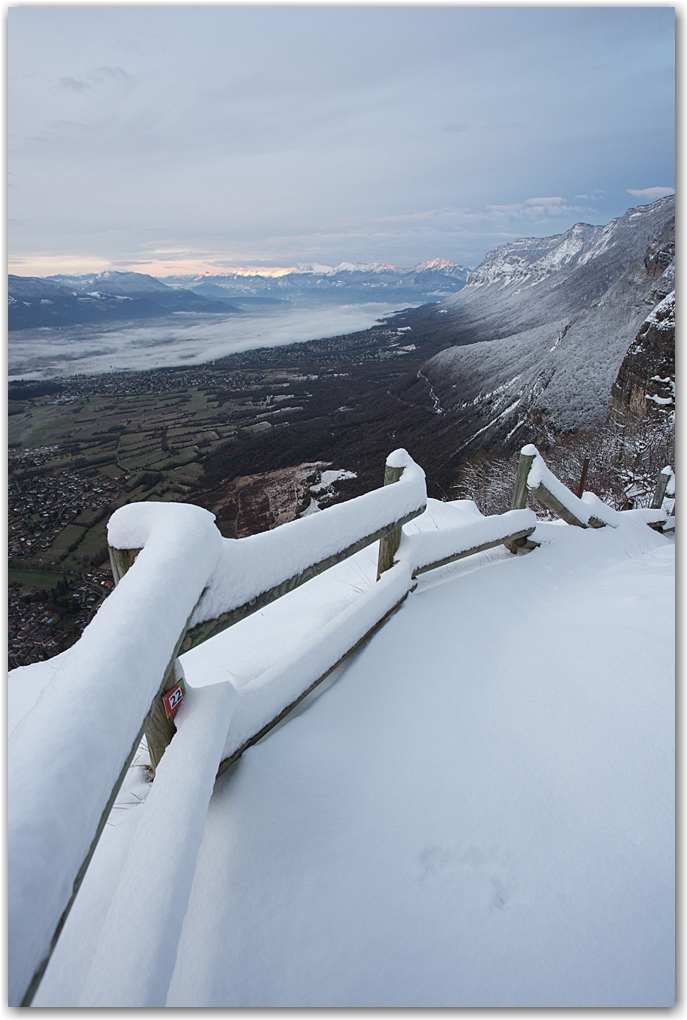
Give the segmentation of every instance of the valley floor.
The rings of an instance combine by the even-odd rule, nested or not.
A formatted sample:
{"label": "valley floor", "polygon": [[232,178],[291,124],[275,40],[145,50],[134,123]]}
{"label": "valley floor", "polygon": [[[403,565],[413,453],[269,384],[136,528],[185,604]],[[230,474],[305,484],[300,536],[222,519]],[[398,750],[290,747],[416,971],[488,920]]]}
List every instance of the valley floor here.
{"label": "valley floor", "polygon": [[[674,636],[673,609],[674,541],[635,521],[616,529],[586,530],[551,524],[537,526],[538,550],[513,556],[500,548],[425,574],[400,609],[339,672],[333,683],[249,751],[215,785],[166,1004],[177,1007],[515,1007],[667,1007],[674,1003]],[[261,671],[360,589],[374,584],[375,545],[183,658],[192,687]],[[148,790],[139,767],[130,772],[33,1005],[90,1005],[82,997],[87,975],[92,988],[98,936]],[[47,662],[11,673],[10,724],[25,712],[50,673]]]}

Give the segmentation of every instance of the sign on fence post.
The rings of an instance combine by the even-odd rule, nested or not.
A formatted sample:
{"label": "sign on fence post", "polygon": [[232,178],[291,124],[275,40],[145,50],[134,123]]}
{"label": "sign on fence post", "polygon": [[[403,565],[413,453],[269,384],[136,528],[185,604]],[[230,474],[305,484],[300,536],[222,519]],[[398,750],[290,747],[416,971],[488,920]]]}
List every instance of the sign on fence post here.
{"label": "sign on fence post", "polygon": [[146,730],[146,739],[152,767],[155,770],[176,732],[174,717],[182,701],[185,691],[185,681],[183,668],[178,658],[176,659],[166,675],[162,693],[157,701]]}
{"label": "sign on fence post", "polygon": [[181,684],[177,683],[170,691],[163,695],[163,702],[167,718],[172,719],[180,706],[184,696],[185,692]]}
{"label": "sign on fence post", "polygon": [[[177,659],[170,667],[165,677],[161,695],[158,699],[152,714],[145,734],[153,770],[155,770],[166,748],[171,741],[176,731],[173,718],[183,698],[183,669]],[[108,546],[113,577],[116,585],[133,565],[141,549],[118,549]],[[176,687],[181,691],[181,695],[171,698]],[[179,671],[181,671],[181,683],[179,683]],[[168,704],[168,698],[173,705]]]}

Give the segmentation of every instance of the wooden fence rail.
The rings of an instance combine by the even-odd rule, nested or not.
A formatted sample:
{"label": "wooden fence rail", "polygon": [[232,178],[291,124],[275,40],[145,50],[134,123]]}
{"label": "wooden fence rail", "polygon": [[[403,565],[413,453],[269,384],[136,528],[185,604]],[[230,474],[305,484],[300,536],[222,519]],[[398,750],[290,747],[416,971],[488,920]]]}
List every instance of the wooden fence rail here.
{"label": "wooden fence rail", "polygon": [[[600,501],[594,494],[582,492],[575,494],[549,470],[537,448],[530,444],[521,450],[512,502],[512,509],[525,507],[530,494],[568,524],[582,528],[617,527],[620,520],[619,513]],[[656,530],[662,530],[667,517],[661,508],[668,484],[673,476],[672,468],[664,468],[659,476],[651,508],[641,511],[646,524]],[[580,486],[582,490],[589,461],[586,458]],[[518,539],[513,545],[518,546],[524,543]]]}
{"label": "wooden fence rail", "polygon": [[[169,638],[166,652],[155,630],[169,632],[165,615],[165,586],[182,584],[182,576],[163,578],[148,586],[158,608],[151,604],[150,650],[146,647],[145,622],[132,613],[124,626],[125,615],[109,612],[122,609],[124,595],[146,587],[144,561],[149,551],[146,542],[110,542],[110,556],[116,587],[74,648],[70,664],[76,663],[93,694],[93,714],[100,724],[107,718],[113,733],[122,733],[114,753],[108,745],[101,770],[77,804],[64,794],[64,777],[53,762],[73,759],[82,734],[76,726],[73,732],[56,733],[53,725],[50,745],[41,736],[52,729],[48,708],[42,702],[33,707],[22,735],[10,744],[10,791],[8,841],[10,845],[10,1002],[14,1005],[30,1005],[76,896],[112,806],[144,732],[149,736],[153,761],[157,763],[176,730],[165,712],[163,698],[175,686],[177,656],[235,623],[412,520],[426,509],[425,473],[402,451],[388,460],[403,481],[394,494],[378,490],[278,529],[286,542],[297,538],[303,551],[299,570],[281,573],[264,568],[264,549],[255,561],[257,580],[248,597],[207,618],[202,611],[212,577],[207,575],[205,586],[190,606],[185,625]],[[138,722],[132,725],[131,708],[122,689],[107,690],[94,647],[100,641],[110,654],[125,651],[130,641],[141,661],[155,661],[159,679],[149,675],[137,695],[139,704],[151,690]],[[59,821],[60,841],[70,846],[56,858],[22,852],[22,847],[35,847],[46,838],[35,831],[41,814],[53,814],[47,804],[64,805]],[[133,504],[122,508],[112,518],[143,506],[152,512],[188,517],[190,511],[211,518],[206,511],[185,505]],[[51,686],[64,691],[66,708],[79,685],[70,685],[65,665],[57,673]],[[203,560],[208,542],[197,536],[195,561]],[[215,527],[211,543],[220,542],[220,562],[227,547]],[[123,678],[136,673],[135,662],[122,667]],[[139,579],[133,588],[128,583],[130,573]],[[98,774],[100,759],[94,756],[93,771]],[[162,541],[151,535],[151,548]],[[249,538],[235,545],[251,547]],[[42,760],[49,745],[51,760]],[[75,703],[73,715],[79,719],[79,706]],[[113,625],[106,634],[108,617]]]}
{"label": "wooden fence rail", "polygon": [[[534,548],[535,517],[526,507],[528,492],[578,528],[615,526],[615,510],[580,500],[548,471],[535,447],[525,447],[521,453],[510,512],[437,531],[408,534],[402,527],[424,512],[427,502],[423,471],[401,450],[387,458],[383,488],[259,536],[238,540],[222,540],[208,512],[181,504],[133,504],[122,508],[112,517],[110,555],[116,587],[55,676],[53,705],[59,704],[59,690],[72,699],[88,694],[93,720],[108,713],[108,731],[121,735],[107,765],[84,790],[87,810],[63,796],[64,777],[53,764],[71,758],[83,732],[84,717],[74,710],[74,730],[50,734],[51,699],[42,699],[31,711],[23,742],[10,747],[10,789],[8,839],[10,862],[10,1005],[30,1005],[141,736],[146,733],[154,767],[176,732],[163,704],[183,675],[176,657],[216,635],[367,546],[379,541],[377,582],[325,628],[318,642],[289,663],[276,665],[265,682],[241,688],[218,767],[218,775],[278,723],[397,610],[422,573],[503,544],[513,553]],[[52,839],[49,819],[45,833],[40,828],[40,806],[55,804],[61,833],[77,834],[71,852],[56,860],[34,850]],[[132,674],[119,699],[106,678]],[[190,585],[188,596],[170,602],[167,591]],[[136,718],[126,700],[135,692],[140,713]],[[148,625],[135,608],[140,603],[150,610]],[[175,623],[167,620],[167,605],[174,605]],[[78,684],[71,682],[69,669],[78,671]],[[127,612],[127,598],[139,601]],[[114,658],[103,671],[105,654]],[[652,520],[665,519],[657,509]],[[98,773],[98,756],[90,765]],[[286,545],[290,555],[277,555]]]}

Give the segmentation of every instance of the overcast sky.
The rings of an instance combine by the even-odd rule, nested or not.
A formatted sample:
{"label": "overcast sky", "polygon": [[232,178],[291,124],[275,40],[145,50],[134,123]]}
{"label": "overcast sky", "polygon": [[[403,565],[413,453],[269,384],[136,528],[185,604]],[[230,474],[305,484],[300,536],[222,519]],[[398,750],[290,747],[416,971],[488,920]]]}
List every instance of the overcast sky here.
{"label": "overcast sky", "polygon": [[9,10],[9,270],[26,275],[125,267],[158,275],[199,271],[222,272],[232,267],[378,261],[404,266],[439,256],[472,267],[494,246],[516,237],[559,233],[579,220],[603,224],[629,207],[668,194],[674,185],[674,14],[672,8],[295,7],[16,7]]}

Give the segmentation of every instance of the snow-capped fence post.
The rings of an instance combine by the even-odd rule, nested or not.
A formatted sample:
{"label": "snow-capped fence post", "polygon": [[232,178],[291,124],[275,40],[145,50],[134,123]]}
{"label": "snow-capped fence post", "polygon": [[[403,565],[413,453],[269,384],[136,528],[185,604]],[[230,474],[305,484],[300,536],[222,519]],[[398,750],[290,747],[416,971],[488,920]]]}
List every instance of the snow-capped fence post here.
{"label": "snow-capped fence post", "polygon": [[529,444],[522,448],[518,477],[513,499],[518,495],[518,481],[520,477],[520,466],[529,460],[529,466],[526,477],[526,490],[568,524],[583,528],[600,528],[605,526],[605,522],[590,514],[588,506],[568,489],[546,466],[536,446]]}
{"label": "snow-capped fence post", "polygon": [[[511,504],[511,510],[518,510],[526,508],[528,491],[527,486],[527,480],[535,455],[520,453],[518,467]],[[503,542],[505,546],[511,553],[516,554],[518,548],[534,548],[534,543],[530,542],[527,537],[521,537],[512,541]]]}
{"label": "snow-capped fence post", "polygon": [[527,485],[527,481],[530,470],[536,454],[526,454],[522,451],[519,458],[518,468],[511,505],[512,510],[525,508],[527,504],[527,498],[528,492]]}
{"label": "snow-capped fence post", "polygon": [[[377,580],[381,578],[382,573],[391,568],[394,562],[394,557],[399,547],[401,539],[401,528],[398,529],[380,538],[377,573]],[[389,463],[391,458],[387,458],[384,476],[384,486],[398,482],[403,474],[404,467],[394,465]]]}
{"label": "snow-capped fence post", "polygon": [[[145,734],[152,768],[155,770],[166,748],[171,741],[176,731],[176,727],[172,719],[168,718],[164,706],[164,696],[177,685],[177,673],[180,666],[177,659],[172,662],[165,676],[160,695],[155,705]],[[108,545],[108,549],[113,576],[116,586],[134,563],[141,549],[117,549]]]}
{"label": "snow-capped fence post", "polygon": [[14,729],[8,741],[8,899],[9,933],[8,995],[11,1006],[30,1005],[81,884],[113,804],[158,699],[162,683],[179,653],[193,611],[221,554],[222,540],[212,515],[198,506],[152,502],[119,507],[108,523],[108,543],[123,552],[140,549],[135,570],[127,571],[61,664],[35,704]]}
{"label": "snow-capped fence post", "polygon": [[669,482],[673,474],[671,466],[666,466],[661,471],[658,478],[651,506],[654,509],[660,509],[666,494],[666,490]]}

